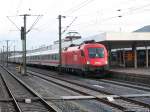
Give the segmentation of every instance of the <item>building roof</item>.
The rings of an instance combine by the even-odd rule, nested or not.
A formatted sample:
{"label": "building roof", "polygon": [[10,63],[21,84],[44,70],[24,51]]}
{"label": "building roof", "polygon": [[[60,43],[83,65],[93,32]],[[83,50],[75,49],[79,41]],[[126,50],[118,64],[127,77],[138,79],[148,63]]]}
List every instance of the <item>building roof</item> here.
{"label": "building roof", "polygon": [[93,39],[97,42],[101,43],[105,45],[109,48],[110,47],[115,49],[118,48],[132,48],[134,46],[140,47],[143,46],[150,46],[150,33],[146,32],[134,32],[130,33],[120,32],[109,32],[100,34],[90,37],[89,38],[89,39]]}
{"label": "building roof", "polygon": [[146,25],[148,26],[145,26],[133,32],[150,32],[150,25]]}

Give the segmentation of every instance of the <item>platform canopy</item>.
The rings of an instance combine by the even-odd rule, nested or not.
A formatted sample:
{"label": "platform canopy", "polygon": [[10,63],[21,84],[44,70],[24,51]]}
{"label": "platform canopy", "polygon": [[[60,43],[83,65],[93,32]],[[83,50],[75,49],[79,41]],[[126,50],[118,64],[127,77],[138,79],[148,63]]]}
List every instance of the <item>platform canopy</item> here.
{"label": "platform canopy", "polygon": [[[89,37],[89,39],[91,39],[95,40],[95,41],[103,44],[107,47],[111,54],[111,50],[113,49],[128,48],[132,48],[132,49],[134,52],[134,68],[137,68],[137,61],[138,63],[137,54],[137,50],[135,50],[139,47],[146,47],[150,46],[150,33],[146,32],[134,32],[130,33],[120,32],[116,33],[118,32],[113,33],[115,32],[106,32],[108,33],[103,33],[96,35],[92,37]],[[145,49],[146,53],[145,58],[146,56],[146,63],[145,65],[148,69],[149,65],[149,53],[148,49]],[[120,63],[125,67],[126,60],[125,59],[125,54],[123,54],[123,63]],[[110,58],[109,61],[109,66],[111,66],[111,57],[108,58]]]}
{"label": "platform canopy", "polygon": [[130,48],[134,46],[139,47],[150,46],[150,33],[144,32],[141,33],[141,32],[126,33],[122,32],[106,32],[108,33],[103,33],[93,36],[86,38],[88,40],[92,40],[92,39],[96,41],[97,42],[104,44],[108,47],[111,47],[112,49],[123,48]]}

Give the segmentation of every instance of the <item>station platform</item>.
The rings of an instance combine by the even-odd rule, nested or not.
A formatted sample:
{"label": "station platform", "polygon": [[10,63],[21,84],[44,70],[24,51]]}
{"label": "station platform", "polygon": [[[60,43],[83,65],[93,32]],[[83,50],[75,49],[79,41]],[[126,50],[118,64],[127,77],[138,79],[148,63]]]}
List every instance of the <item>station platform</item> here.
{"label": "station platform", "polygon": [[111,68],[109,71],[111,75],[112,78],[115,79],[127,81],[139,84],[145,84],[150,86],[150,68],[136,68],[138,69],[132,68]]}

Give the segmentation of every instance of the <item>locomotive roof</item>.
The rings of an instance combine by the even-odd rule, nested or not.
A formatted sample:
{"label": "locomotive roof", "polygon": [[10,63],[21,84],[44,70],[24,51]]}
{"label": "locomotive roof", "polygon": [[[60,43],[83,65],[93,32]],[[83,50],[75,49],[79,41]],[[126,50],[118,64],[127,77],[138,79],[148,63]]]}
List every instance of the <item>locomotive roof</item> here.
{"label": "locomotive roof", "polygon": [[93,45],[96,46],[96,45],[100,46],[104,46],[104,45],[97,43],[88,43],[84,44],[83,42],[83,44],[69,47],[68,47],[63,51],[69,51],[76,50],[80,50],[79,47],[82,48],[84,45],[84,47]]}

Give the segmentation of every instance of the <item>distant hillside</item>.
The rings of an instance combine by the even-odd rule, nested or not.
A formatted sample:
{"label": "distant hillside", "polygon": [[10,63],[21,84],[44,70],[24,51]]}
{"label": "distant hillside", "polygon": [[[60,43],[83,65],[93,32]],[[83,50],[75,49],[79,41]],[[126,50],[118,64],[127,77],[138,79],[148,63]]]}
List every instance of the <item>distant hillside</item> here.
{"label": "distant hillside", "polygon": [[146,25],[148,26],[145,26],[133,32],[150,32],[150,25]]}

